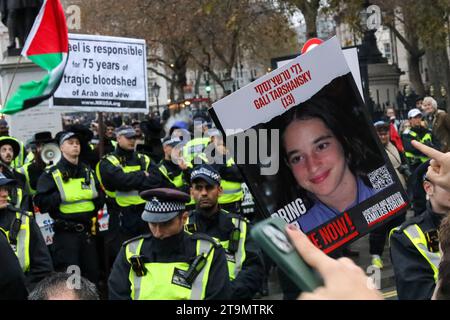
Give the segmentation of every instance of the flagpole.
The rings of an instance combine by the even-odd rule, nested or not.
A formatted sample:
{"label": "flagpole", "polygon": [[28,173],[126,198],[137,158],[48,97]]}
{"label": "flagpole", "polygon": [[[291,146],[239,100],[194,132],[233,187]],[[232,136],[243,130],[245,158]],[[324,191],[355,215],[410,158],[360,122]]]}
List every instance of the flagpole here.
{"label": "flagpole", "polygon": [[8,88],[7,93],[4,102],[5,106],[8,100],[9,96],[12,86],[13,82],[14,82],[17,71],[22,59],[22,55],[20,55],[15,68],[12,79]]}
{"label": "flagpole", "polygon": [[99,157],[102,158],[104,154],[104,131],[103,112],[98,112],[98,126],[99,144],[98,149],[99,153]]}

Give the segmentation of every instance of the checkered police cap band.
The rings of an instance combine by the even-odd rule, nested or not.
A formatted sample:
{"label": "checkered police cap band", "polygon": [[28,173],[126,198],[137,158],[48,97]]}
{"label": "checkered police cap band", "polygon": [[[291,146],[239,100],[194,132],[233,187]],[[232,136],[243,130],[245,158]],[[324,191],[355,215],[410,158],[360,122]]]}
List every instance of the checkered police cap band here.
{"label": "checkered police cap band", "polygon": [[146,211],[150,213],[162,213],[160,214],[178,212],[185,210],[185,204],[181,202],[169,201],[160,201],[155,197],[151,200],[146,202],[145,208],[145,212]]}
{"label": "checkered police cap band", "polygon": [[128,128],[120,128],[116,131],[116,135],[118,136],[122,135],[127,136],[132,136],[136,135],[136,131],[131,127],[126,127]]}
{"label": "checkered police cap band", "polygon": [[191,181],[199,177],[205,176],[208,177],[219,184],[220,184],[220,182],[221,178],[219,174],[207,169],[208,168],[200,167],[202,168],[195,169],[191,174]]}

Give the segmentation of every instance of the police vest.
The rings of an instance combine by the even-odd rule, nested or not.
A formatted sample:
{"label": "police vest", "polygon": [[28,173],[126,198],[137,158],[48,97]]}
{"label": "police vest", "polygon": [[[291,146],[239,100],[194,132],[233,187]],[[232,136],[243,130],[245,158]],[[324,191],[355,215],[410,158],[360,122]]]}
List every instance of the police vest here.
{"label": "police vest", "polygon": [[[222,246],[225,249],[230,281],[234,280],[242,269],[243,264],[246,258],[245,243],[247,235],[247,222],[242,218],[237,218],[233,217],[232,220],[234,227],[230,235],[230,239],[216,239]],[[194,220],[191,215],[187,220],[185,227],[185,232],[192,234],[196,232],[197,228]]]}
{"label": "police vest", "polygon": [[[209,241],[202,239],[198,239],[196,245],[196,251],[197,257],[202,256],[206,259],[206,263],[191,284],[187,283],[183,278],[190,265],[188,262],[168,262],[164,263],[160,262],[143,263],[146,271],[145,275],[140,276],[130,267],[129,279],[131,286],[131,298],[134,300],[203,300],[205,297],[209,274],[214,254],[214,244]],[[144,239],[140,238],[127,244],[125,248],[126,259],[131,265],[133,257],[139,257]]]}
{"label": "police vest", "polygon": [[20,213],[16,213],[16,218],[21,220],[20,229],[17,236],[16,243],[14,243],[13,239],[10,239],[10,231],[5,230],[0,228],[2,232],[4,232],[10,244],[12,249],[16,255],[22,268],[23,272],[26,272],[30,270],[30,256],[29,252],[30,244],[30,218],[25,215],[21,215]]}
{"label": "police vest", "polygon": [[[235,202],[242,201],[242,200],[244,196],[244,191],[243,193],[241,182],[235,182],[222,179],[220,184],[223,190],[223,191],[222,195],[220,195],[218,200],[219,204],[227,204]],[[236,164],[235,163],[233,159],[234,158],[231,158],[227,160],[226,167],[231,167]]]}
{"label": "police vest", "polygon": [[166,179],[170,181],[175,187],[180,188],[184,185],[183,176],[183,172],[181,172],[176,176],[172,178],[169,175],[167,168],[162,164],[158,166],[158,169]]}
{"label": "police vest", "polygon": [[111,143],[114,148],[115,150],[116,148],[118,143],[116,142],[118,141],[112,140],[111,139]]}
{"label": "police vest", "polygon": [[89,177],[89,180],[85,177],[81,178],[70,178],[66,181],[64,181],[61,171],[57,168],[52,172],[52,176],[58,189],[62,201],[59,207],[60,212],[64,214],[71,214],[94,211],[95,207],[93,200],[99,196],[95,184],[95,180],[93,174],[86,168],[86,172]]}
{"label": "police vest", "polygon": [[[123,191],[112,191],[106,189],[102,182],[100,171],[100,161],[96,167],[96,174],[105,192],[110,198],[114,198],[119,206],[125,207],[142,204],[146,202],[139,196],[139,192],[137,190]],[[135,172],[140,171],[146,171],[150,164],[150,157],[140,154],[137,155],[141,163],[140,165],[136,165],[130,166],[125,164],[123,167],[119,160],[115,155],[111,154],[106,156],[106,159],[116,167],[118,167],[125,173]]]}
{"label": "police vest", "polygon": [[183,157],[186,163],[187,162],[191,162],[195,157],[203,152],[210,142],[210,138],[196,138],[187,142],[183,148]]}
{"label": "police vest", "polygon": [[[421,229],[417,224],[412,224],[403,229],[403,232],[412,243],[414,246],[424,258],[428,263],[433,271],[435,283],[438,279],[439,269],[439,265],[441,258],[440,252],[431,252],[428,248],[427,241],[425,235]],[[390,238],[394,231],[400,230],[400,227],[396,227],[390,231],[389,238]]]}
{"label": "police vest", "polygon": [[[423,163],[429,160],[430,159],[426,156],[419,156],[407,151],[405,151],[405,155],[408,160],[412,163],[420,162]],[[419,140],[418,141],[424,144],[425,144],[432,141],[432,137],[430,133],[427,133]],[[411,130],[407,133],[411,136],[416,140],[417,140],[418,134]]]}
{"label": "police vest", "polygon": [[36,194],[36,190],[32,189],[31,185],[30,184],[30,178],[28,170],[30,165],[32,164],[32,162],[28,162],[23,166],[22,167],[17,169],[18,172],[22,174],[26,177],[26,189],[27,193],[31,195],[35,195]]}

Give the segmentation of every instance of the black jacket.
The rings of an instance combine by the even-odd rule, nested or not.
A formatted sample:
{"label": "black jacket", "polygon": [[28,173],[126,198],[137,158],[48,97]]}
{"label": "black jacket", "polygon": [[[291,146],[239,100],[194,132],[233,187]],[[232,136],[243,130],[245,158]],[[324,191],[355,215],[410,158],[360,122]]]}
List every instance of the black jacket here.
{"label": "black jacket", "polygon": [[[40,281],[50,274],[53,270],[53,267],[51,257],[40,230],[33,217],[30,220],[30,245],[29,249],[30,261],[30,269],[26,274],[26,278],[27,286],[31,289]],[[16,213],[7,209],[0,210],[0,227],[6,231],[10,231],[11,226],[16,217]]]}
{"label": "black jacket", "polygon": [[[401,137],[405,152],[408,152],[413,154],[417,156],[425,156],[425,155],[415,148],[413,147],[411,142],[414,140],[419,141],[428,133],[429,133],[431,137],[431,131],[426,128],[420,127],[414,127],[416,128],[411,128],[410,131],[414,131],[417,135],[418,136],[414,138],[411,134],[407,133],[408,131],[404,132]],[[434,147],[431,141],[424,143],[431,147]]]}
{"label": "black jacket", "polygon": [[27,300],[28,293],[25,284],[25,278],[18,260],[15,254],[12,250],[5,234],[0,231],[0,256],[2,257],[2,261],[0,264],[0,300]]}
{"label": "black jacket", "polygon": [[246,256],[241,270],[236,278],[231,282],[232,290],[232,299],[252,299],[255,294],[261,289],[264,274],[264,270],[261,252],[250,236],[250,226],[247,220],[241,216],[221,210],[213,215],[211,218],[207,218],[195,210],[190,213],[189,220],[189,224],[195,224],[196,231],[206,234],[211,237],[224,241],[229,240],[232,232],[235,227],[232,222],[232,218],[240,219],[242,223],[247,224],[247,232],[245,244],[245,248]]}
{"label": "black jacket", "polygon": [[[182,187],[178,188],[181,191],[185,192],[189,194],[190,184],[189,173],[187,173],[187,170],[183,171],[178,165],[174,163],[170,160],[163,159],[158,165],[158,168],[163,166],[166,168],[168,176],[172,179],[173,179],[181,174],[182,174],[183,181],[184,183]],[[171,188],[176,188],[165,176],[161,174],[164,180],[171,185]]]}
{"label": "black jacket", "polygon": [[417,224],[424,233],[439,229],[440,221],[446,216],[443,214],[438,214],[432,211],[430,203],[427,201],[427,210],[420,215],[409,220],[401,225],[400,230],[394,231],[390,239],[390,251],[392,263],[394,268],[398,297],[400,300],[423,299],[431,299],[435,288],[434,273],[428,261],[423,257],[403,231],[407,227],[413,224]]}
{"label": "black jacket", "polygon": [[[141,249],[140,255],[144,255],[144,263],[158,262],[162,263],[167,262],[186,262],[190,263],[196,255],[196,247],[197,239],[183,231],[178,234],[162,240],[154,238],[150,235],[144,236],[144,242]],[[219,300],[228,299],[230,294],[230,286],[228,276],[228,271],[225,253],[222,247],[219,244],[215,249],[206,289],[205,300]],[[130,269],[131,267],[125,256],[125,248],[128,240],[122,247],[115,261],[108,281],[109,293],[109,299],[114,300],[131,300],[131,284],[129,280]],[[215,241],[210,238],[202,234],[202,238],[213,242]]]}
{"label": "black jacket", "polygon": [[[154,188],[170,186],[169,184],[165,182],[155,165],[151,163],[147,171],[148,171],[150,175],[146,177],[144,170],[126,173],[119,167],[115,166],[105,157],[100,161],[99,168],[102,182],[105,188],[110,191],[128,191],[135,190],[142,191]],[[141,166],[141,161],[138,156],[138,152],[124,150],[118,146],[113,154],[123,165],[132,166]]]}
{"label": "black jacket", "polygon": [[[76,165],[68,162],[63,156],[60,161],[54,166],[46,170],[39,178],[37,188],[37,193],[34,198],[34,202],[41,212],[48,212],[53,219],[57,220],[61,219],[74,221],[89,225],[91,224],[91,218],[96,217],[98,210],[103,207],[105,198],[102,189],[101,189],[94,172],[84,163],[79,163]],[[65,175],[69,178],[84,178],[86,175],[86,170],[89,170],[94,176],[98,197],[93,200],[95,207],[94,211],[71,214],[64,214],[60,212],[59,207],[61,201],[61,197],[55,182],[51,173],[58,168],[64,176]]]}

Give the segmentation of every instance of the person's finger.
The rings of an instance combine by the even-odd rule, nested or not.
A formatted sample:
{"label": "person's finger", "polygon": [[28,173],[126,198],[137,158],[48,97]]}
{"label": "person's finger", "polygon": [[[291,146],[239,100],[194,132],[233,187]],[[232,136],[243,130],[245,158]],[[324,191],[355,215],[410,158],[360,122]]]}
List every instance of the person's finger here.
{"label": "person's finger", "polygon": [[435,183],[439,178],[439,174],[435,169],[430,166],[429,166],[427,170],[426,177],[427,179],[433,183]]}
{"label": "person's finger", "polygon": [[412,145],[418,150],[429,157],[433,159],[436,159],[439,163],[439,161],[442,157],[445,154],[435,149],[425,145],[415,140],[412,140]]}
{"label": "person's finger", "polygon": [[324,300],[326,299],[324,295],[320,289],[318,289],[312,293],[307,292],[301,293],[297,299],[300,300]]}
{"label": "person's finger", "polygon": [[298,229],[291,225],[288,225],[286,228],[287,233],[292,243],[299,253],[300,255],[307,264],[318,271],[322,276],[326,271],[330,264],[336,262],[331,258],[329,257],[319,249],[314,246],[305,234]]}
{"label": "person's finger", "polygon": [[436,168],[436,169],[440,167],[439,163],[435,160],[433,159],[431,159],[429,165],[434,168]]}

